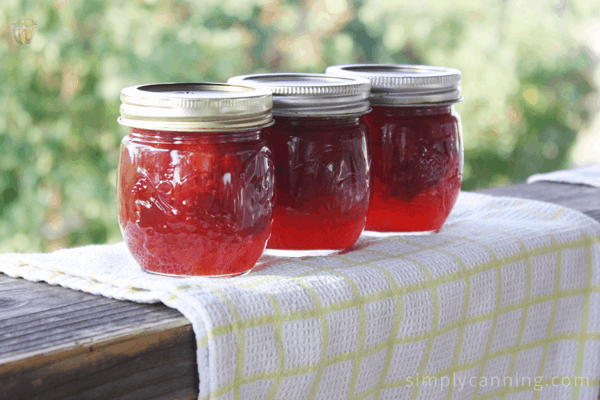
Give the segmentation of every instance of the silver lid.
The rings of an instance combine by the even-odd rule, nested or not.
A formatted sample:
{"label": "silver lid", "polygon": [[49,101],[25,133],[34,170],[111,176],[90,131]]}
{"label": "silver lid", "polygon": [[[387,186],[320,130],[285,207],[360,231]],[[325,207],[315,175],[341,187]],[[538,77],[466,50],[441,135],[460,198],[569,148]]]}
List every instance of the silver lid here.
{"label": "silver lid", "polygon": [[278,116],[301,116],[324,117],[365,114],[370,111],[369,96],[371,84],[368,80],[360,78],[333,76],[322,74],[292,73],[270,73],[239,76],[230,78],[227,83],[264,88],[273,92],[273,115]]}
{"label": "silver lid", "polygon": [[368,79],[372,83],[370,100],[372,105],[399,106],[419,105],[425,103],[452,103],[462,100],[460,84],[461,72],[456,69],[436,66],[414,65],[370,64],[353,64],[327,67],[326,74]]}
{"label": "silver lid", "polygon": [[190,132],[197,131],[235,131],[261,128],[272,124],[272,96],[269,90],[218,83],[162,83],[133,86],[122,89],[119,123],[126,126],[143,129]]}

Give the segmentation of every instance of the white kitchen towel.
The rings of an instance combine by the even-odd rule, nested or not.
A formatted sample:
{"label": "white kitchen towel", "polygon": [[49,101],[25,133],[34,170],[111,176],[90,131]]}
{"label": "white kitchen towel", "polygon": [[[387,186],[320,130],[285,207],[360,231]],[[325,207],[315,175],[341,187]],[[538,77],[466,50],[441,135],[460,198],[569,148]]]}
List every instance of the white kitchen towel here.
{"label": "white kitchen towel", "polygon": [[575,184],[579,184],[597,187],[600,187],[600,164],[596,165],[565,170],[556,171],[548,173],[537,174],[530,176],[527,180],[528,183],[543,181],[551,181]]}
{"label": "white kitchen towel", "polygon": [[196,336],[201,399],[492,399],[597,399],[600,374],[600,224],[579,212],[536,201],[462,193],[447,222],[438,234],[427,236],[401,236],[382,239],[361,238],[352,251],[334,256],[293,259],[268,259],[260,270],[238,278],[172,278],[142,273],[123,244],[92,246],[63,250],[48,254],[1,254],[0,271],[11,276],[54,284],[114,298],[143,302],[162,302],[181,311],[191,322]]}

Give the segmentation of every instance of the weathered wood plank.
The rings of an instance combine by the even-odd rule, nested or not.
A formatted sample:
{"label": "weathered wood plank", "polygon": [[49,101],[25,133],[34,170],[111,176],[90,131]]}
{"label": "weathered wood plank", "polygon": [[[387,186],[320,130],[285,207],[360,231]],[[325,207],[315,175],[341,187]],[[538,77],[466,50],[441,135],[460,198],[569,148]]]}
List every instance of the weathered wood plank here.
{"label": "weathered wood plank", "polygon": [[195,339],[189,321],[178,311],[161,304],[141,304],[110,299],[64,288],[12,278],[0,274],[0,399],[147,399],[197,398],[198,379],[195,357]]}
{"label": "weathered wood plank", "polygon": [[[0,274],[0,399],[159,399],[192,399],[197,397],[198,379],[195,358],[195,342],[190,323],[177,311],[160,304],[139,304],[126,301],[118,301],[50,285],[10,278]],[[551,202],[581,211],[600,222],[600,189],[585,186],[541,182],[480,190],[484,194],[525,198]]]}
{"label": "weathered wood plank", "polygon": [[65,344],[47,351],[21,355],[4,361],[0,366],[0,399],[117,399],[154,397],[168,399],[176,398],[175,394],[181,398],[190,398],[197,397],[198,380],[195,356],[195,337],[190,326],[180,319],[151,324],[146,323],[144,328],[111,333],[102,337]]}
{"label": "weathered wood plank", "polygon": [[599,221],[600,205],[600,188],[582,185],[575,185],[551,182],[537,182],[529,184],[524,183],[503,187],[491,188],[478,191],[478,192],[491,195],[516,197],[528,199],[544,201],[560,205],[580,211]]}
{"label": "weathered wood plank", "polygon": [[151,324],[178,319],[184,324],[189,322],[178,311],[161,304],[142,304],[126,301],[119,301],[46,284],[11,278],[0,274],[0,364],[5,358],[20,354],[33,352],[57,345],[106,335],[111,333],[130,329],[135,330],[147,323]]}

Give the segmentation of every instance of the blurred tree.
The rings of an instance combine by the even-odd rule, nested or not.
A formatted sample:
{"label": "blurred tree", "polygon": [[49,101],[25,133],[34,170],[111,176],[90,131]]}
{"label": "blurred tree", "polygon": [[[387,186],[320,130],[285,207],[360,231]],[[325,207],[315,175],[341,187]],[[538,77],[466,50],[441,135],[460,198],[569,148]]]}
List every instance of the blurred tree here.
{"label": "blurred tree", "polygon": [[[579,39],[580,26],[600,14],[600,5],[593,1],[563,2],[557,5],[523,1],[417,1],[365,0],[207,0],[202,2],[151,0],[129,2],[122,0],[6,0],[1,3],[0,24],[3,28],[0,40],[0,99],[4,105],[0,112],[0,252],[51,251],[62,247],[121,241],[116,215],[114,193],[119,144],[126,131],[116,122],[119,115],[119,92],[124,87],[141,83],[188,81],[226,81],[230,76],[261,71],[301,71],[322,72],[328,65],[359,62],[414,63],[451,66],[462,70],[465,101],[456,106],[462,116],[466,154],[465,189],[522,181],[530,174],[569,166],[568,152],[578,131],[587,126],[591,113],[589,96],[596,95],[592,77],[598,61]],[[27,17],[37,22],[37,35],[30,45],[18,45],[11,36],[11,22]]]}

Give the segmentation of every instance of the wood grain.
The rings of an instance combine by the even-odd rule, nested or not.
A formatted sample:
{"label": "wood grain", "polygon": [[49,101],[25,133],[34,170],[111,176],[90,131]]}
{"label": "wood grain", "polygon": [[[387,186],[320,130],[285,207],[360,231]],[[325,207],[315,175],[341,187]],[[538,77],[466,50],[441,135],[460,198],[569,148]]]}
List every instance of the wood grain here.
{"label": "wood grain", "polygon": [[600,188],[582,185],[577,185],[549,182],[536,182],[530,184],[524,183],[503,187],[485,189],[478,192],[490,195],[517,197],[548,202],[564,206],[582,212],[600,222]]}
{"label": "wood grain", "polygon": [[10,278],[0,274],[0,399],[176,399],[197,398],[198,378],[195,356],[195,340],[190,322],[177,311],[160,304],[140,304],[127,301],[119,301],[46,284]]}
{"label": "wood grain", "polygon": [[0,273],[0,360],[23,353],[28,353],[62,344],[101,336],[129,329],[133,330],[140,326],[163,322],[170,323],[172,319],[188,322],[180,313],[161,304],[146,305],[127,301],[119,301],[46,284],[10,278]]}
{"label": "wood grain", "polygon": [[23,354],[20,358],[10,360],[0,368],[2,384],[0,388],[0,397],[4,399],[10,397],[30,399],[82,399],[107,399],[138,398],[150,398],[150,394],[158,398],[172,398],[175,391],[195,398],[198,385],[195,357],[195,339],[191,329],[181,329],[181,323],[174,321],[169,324],[157,323],[137,331],[114,332],[109,335],[82,343],[71,343],[39,353]]}
{"label": "wood grain", "polygon": [[[125,301],[118,301],[46,284],[11,278],[0,274],[0,399],[120,399],[197,399],[198,382],[194,336],[189,321],[177,311],[160,304],[141,304]],[[600,222],[600,189],[587,186],[539,182],[531,184],[520,184],[477,191],[491,195],[517,197],[545,201],[565,206],[582,212]]]}

